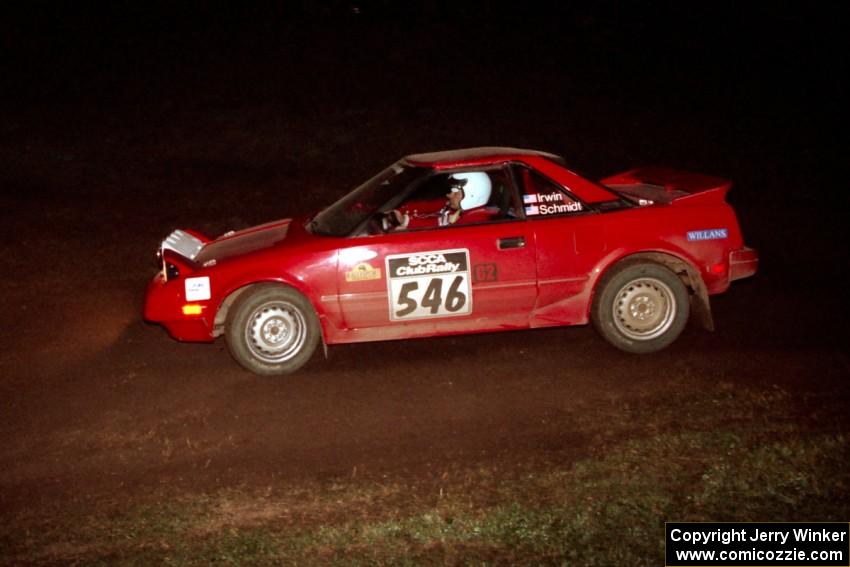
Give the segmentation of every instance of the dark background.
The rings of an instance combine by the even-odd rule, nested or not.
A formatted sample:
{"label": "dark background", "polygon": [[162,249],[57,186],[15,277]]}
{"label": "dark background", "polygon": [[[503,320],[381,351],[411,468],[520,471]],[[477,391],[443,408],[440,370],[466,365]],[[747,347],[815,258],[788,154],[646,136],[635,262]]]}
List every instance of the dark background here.
{"label": "dark background", "polygon": [[[847,197],[837,178],[848,54],[836,11],[826,4],[773,3],[768,7],[680,3],[524,4],[520,7],[434,1],[410,3],[285,2],[216,8],[200,3],[114,3],[107,7],[32,4],[3,16],[2,133],[4,177],[13,179],[16,208],[38,189],[20,163],[34,139],[63,148],[55,159],[74,162],[81,175],[73,184],[83,200],[98,188],[119,199],[126,189],[107,185],[95,165],[133,170],[139,180],[146,175],[173,175],[167,191],[201,190],[213,208],[221,176],[241,177],[244,187],[276,187],[289,203],[273,210],[253,204],[243,212],[253,221],[315,208],[327,201],[314,184],[332,185],[334,196],[401,154],[433,149],[493,144],[538,148],[564,154],[574,168],[595,177],[638,164],[657,163],[726,175],[739,185],[730,198],[739,206],[748,240],[761,248],[780,232],[783,253],[767,247],[765,269],[794,255],[793,268],[817,254],[817,272],[839,264],[841,212]],[[323,174],[304,187],[303,167]],[[753,220],[768,215],[774,220],[755,229]],[[213,147],[177,152],[184,143]],[[147,144],[153,142],[168,155],[156,155]],[[182,221],[211,222],[208,214]],[[799,243],[819,240],[818,250]]]}

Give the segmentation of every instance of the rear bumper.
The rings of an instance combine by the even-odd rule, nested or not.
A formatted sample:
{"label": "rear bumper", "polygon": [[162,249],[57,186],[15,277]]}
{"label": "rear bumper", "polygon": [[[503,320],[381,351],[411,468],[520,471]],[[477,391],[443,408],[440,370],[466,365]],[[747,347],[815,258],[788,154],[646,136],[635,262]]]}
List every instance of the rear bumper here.
{"label": "rear bumper", "polygon": [[729,262],[730,268],[730,281],[733,281],[751,276],[755,274],[758,268],[758,261],[759,263],[758,253],[754,248],[744,247],[730,252]]}

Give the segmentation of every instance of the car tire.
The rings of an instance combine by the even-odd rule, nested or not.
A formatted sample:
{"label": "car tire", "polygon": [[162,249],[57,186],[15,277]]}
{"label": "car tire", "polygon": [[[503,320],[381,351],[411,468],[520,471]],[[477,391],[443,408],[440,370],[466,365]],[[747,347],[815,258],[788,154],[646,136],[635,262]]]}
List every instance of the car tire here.
{"label": "car tire", "polygon": [[689,296],[687,288],[679,277],[668,268],[660,264],[637,259],[622,261],[604,274],[597,288],[591,310],[591,319],[596,329],[607,341],[624,351],[641,354],[658,351],[670,345],[684,330],[689,316]]}
{"label": "car tire", "polygon": [[320,340],[321,329],[316,313],[308,300],[294,289],[279,284],[260,284],[250,288],[240,295],[232,307],[226,324],[225,335],[229,350],[234,359],[245,368],[259,375],[280,375],[292,373],[302,367],[312,356]]}

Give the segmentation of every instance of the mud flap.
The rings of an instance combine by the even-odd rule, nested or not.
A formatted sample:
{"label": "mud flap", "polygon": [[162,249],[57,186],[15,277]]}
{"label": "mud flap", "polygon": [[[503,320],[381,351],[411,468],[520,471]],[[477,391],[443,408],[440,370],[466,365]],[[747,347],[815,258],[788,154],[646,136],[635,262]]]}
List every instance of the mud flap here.
{"label": "mud flap", "polygon": [[699,276],[690,276],[693,292],[690,297],[691,311],[704,329],[711,332],[715,330],[708,293],[704,283]]}

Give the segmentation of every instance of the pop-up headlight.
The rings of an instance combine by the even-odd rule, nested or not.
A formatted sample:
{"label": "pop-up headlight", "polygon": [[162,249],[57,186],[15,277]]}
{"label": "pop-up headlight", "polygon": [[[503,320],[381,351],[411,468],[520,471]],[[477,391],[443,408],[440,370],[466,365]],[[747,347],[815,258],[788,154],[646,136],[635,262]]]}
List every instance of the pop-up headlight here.
{"label": "pop-up headlight", "polygon": [[198,255],[204,245],[203,241],[188,232],[179,229],[172,232],[162,243],[157,252],[157,261],[165,276],[166,281],[178,278],[182,271],[188,273],[192,271],[191,263]]}

